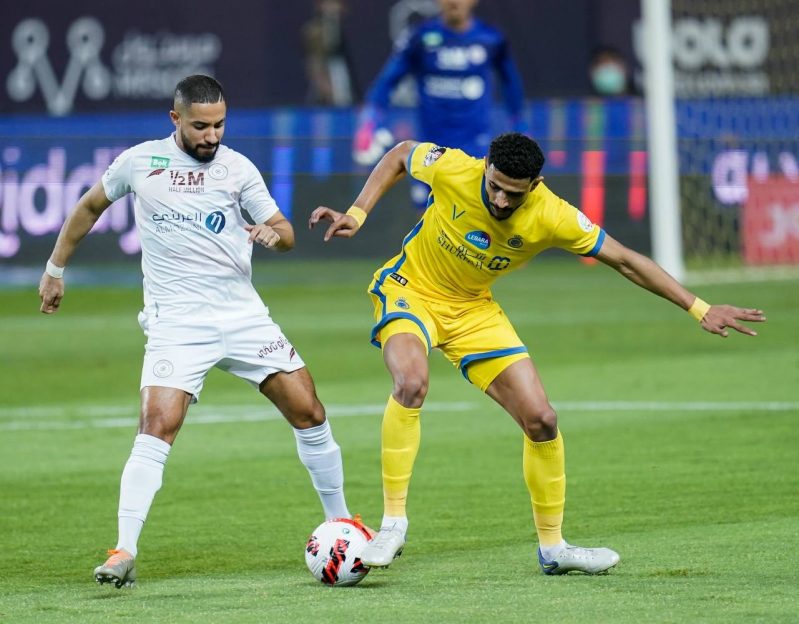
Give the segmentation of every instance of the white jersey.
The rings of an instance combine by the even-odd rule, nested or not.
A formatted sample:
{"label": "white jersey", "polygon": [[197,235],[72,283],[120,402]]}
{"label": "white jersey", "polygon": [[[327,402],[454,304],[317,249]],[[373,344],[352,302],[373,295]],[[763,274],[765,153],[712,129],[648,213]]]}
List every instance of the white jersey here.
{"label": "white jersey", "polygon": [[131,192],[135,195],[134,206],[135,220],[141,242],[145,313],[161,317],[176,317],[199,314],[206,318],[237,315],[265,308],[251,283],[252,244],[244,227],[247,223],[240,210],[245,209],[256,223],[263,223],[279,211],[260,174],[251,160],[221,144],[214,159],[207,163],[198,161],[179,148],[173,135],[165,139],[141,143],[123,152],[107,169],[102,178],[105,194],[112,202]]}

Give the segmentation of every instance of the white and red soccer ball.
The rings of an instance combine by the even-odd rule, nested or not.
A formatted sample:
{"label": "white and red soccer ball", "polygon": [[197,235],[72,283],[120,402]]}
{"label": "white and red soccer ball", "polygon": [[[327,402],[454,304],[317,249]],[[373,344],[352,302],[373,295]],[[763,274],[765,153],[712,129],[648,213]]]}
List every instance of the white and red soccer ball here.
{"label": "white and red soccer ball", "polygon": [[374,533],[357,519],[339,518],[324,522],[315,529],[307,541],[305,552],[305,561],[313,576],[322,583],[331,586],[346,586],[358,584],[370,570],[362,564],[360,557]]}

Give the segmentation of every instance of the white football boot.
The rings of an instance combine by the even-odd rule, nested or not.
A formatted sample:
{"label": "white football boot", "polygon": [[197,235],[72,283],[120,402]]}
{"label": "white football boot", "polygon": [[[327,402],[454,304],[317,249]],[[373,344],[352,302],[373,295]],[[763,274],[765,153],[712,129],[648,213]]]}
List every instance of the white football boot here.
{"label": "white football boot", "polygon": [[606,572],[620,561],[620,556],[613,550],[606,548],[585,548],[566,544],[549,559],[544,559],[540,547],[538,551],[539,563],[544,574],[551,575],[557,575],[566,574],[572,571],[576,571],[591,575],[600,574]]}
{"label": "white football boot", "polygon": [[386,567],[390,565],[395,558],[399,557],[402,553],[405,542],[405,535],[403,530],[395,525],[388,527],[382,527],[369,543],[361,555],[362,564],[368,567]]}

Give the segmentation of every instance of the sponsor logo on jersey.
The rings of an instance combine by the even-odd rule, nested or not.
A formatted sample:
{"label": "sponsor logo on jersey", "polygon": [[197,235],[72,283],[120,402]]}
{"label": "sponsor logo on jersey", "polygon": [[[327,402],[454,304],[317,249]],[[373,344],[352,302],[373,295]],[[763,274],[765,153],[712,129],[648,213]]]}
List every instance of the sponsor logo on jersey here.
{"label": "sponsor logo on jersey", "polygon": [[404,309],[408,309],[412,306],[407,302],[405,298],[401,297],[395,301],[395,305],[399,308]]}
{"label": "sponsor logo on jersey", "polygon": [[594,225],[590,219],[582,212],[578,211],[577,215],[577,219],[579,227],[585,232],[590,233],[593,229]]}
{"label": "sponsor logo on jersey", "polygon": [[484,79],[480,76],[468,76],[464,77],[439,75],[430,75],[425,77],[422,88],[426,95],[435,98],[461,100],[465,99],[474,101],[480,99],[485,94],[486,86]]}
{"label": "sponsor logo on jersey", "polygon": [[205,220],[205,226],[211,231],[216,234],[219,234],[224,228],[226,223],[226,219],[224,215],[221,211],[215,211],[207,216]]}
{"label": "sponsor logo on jersey", "polygon": [[485,250],[491,245],[491,239],[489,234],[484,231],[471,231],[465,235],[465,240],[480,249]]}
{"label": "sponsor logo on jersey", "polygon": [[204,193],[204,181],[205,173],[201,171],[200,172],[171,170],[169,171],[170,179],[170,186],[168,190],[171,192],[186,193],[194,193],[192,194]]}
{"label": "sponsor logo on jersey", "polygon": [[437,146],[433,146],[424,157],[423,165],[426,167],[432,165],[436,161],[446,152],[446,148]]}
{"label": "sponsor logo on jersey", "polygon": [[163,170],[169,167],[170,159],[165,157],[155,156],[151,156],[150,167]]}
{"label": "sponsor logo on jersey", "polygon": [[165,171],[167,169],[161,168],[157,169],[155,169],[148,174],[148,178],[150,177],[159,175]]}
{"label": "sponsor logo on jersey", "polygon": [[396,281],[403,286],[407,285],[408,281],[407,278],[404,277],[397,273],[392,273],[388,276],[392,279]]}
{"label": "sponsor logo on jersey", "polygon": [[509,246],[515,249],[521,248],[523,245],[523,240],[520,235],[515,235],[510,238],[507,242]]}

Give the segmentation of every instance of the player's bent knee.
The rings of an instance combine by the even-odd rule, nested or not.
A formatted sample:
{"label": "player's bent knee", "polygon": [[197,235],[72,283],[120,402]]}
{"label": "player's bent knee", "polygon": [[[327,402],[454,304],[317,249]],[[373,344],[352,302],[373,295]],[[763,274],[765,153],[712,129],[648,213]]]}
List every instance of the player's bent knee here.
{"label": "player's bent knee", "polygon": [[395,373],[394,378],[394,395],[401,404],[407,407],[420,407],[426,396],[428,389],[428,376],[417,372],[410,372],[408,373]]}
{"label": "player's bent knee", "polygon": [[545,406],[537,408],[531,408],[524,413],[521,424],[526,436],[532,440],[537,441],[544,441],[554,439],[557,435],[557,414],[550,404],[546,404]]}
{"label": "player's bent knee", "polygon": [[293,427],[300,429],[312,428],[323,424],[326,419],[325,410],[321,403],[316,399],[313,404],[304,409],[293,410],[289,413],[283,414]]}

